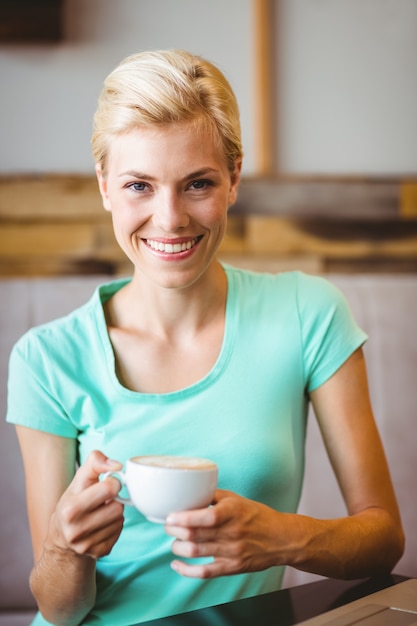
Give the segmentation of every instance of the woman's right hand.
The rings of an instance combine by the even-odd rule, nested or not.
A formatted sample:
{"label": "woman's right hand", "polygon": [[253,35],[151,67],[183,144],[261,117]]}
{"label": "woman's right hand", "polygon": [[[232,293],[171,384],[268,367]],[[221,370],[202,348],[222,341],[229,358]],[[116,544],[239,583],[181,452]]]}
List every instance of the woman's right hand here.
{"label": "woman's right hand", "polygon": [[77,471],[73,479],[58,501],[50,521],[48,533],[44,546],[45,550],[76,554],[80,556],[88,556],[96,559],[110,553],[122,530],[123,524],[123,505],[114,499],[120,489],[120,483],[116,478],[110,477],[103,481],[98,480],[101,473],[119,470],[122,466],[119,462],[109,459],[99,451],[92,451],[85,462]]}
{"label": "woman's right hand", "polygon": [[99,451],[92,452],[80,468],[76,471],[77,440],[59,436],[17,425],[17,432],[24,462],[28,511],[35,563],[30,576],[30,587],[42,614],[48,622],[70,626],[79,625],[95,604],[96,594],[96,559],[109,553],[120,535],[123,524],[123,505],[113,499],[121,487],[117,480],[111,477],[103,481],[99,480],[100,474],[120,469],[122,464],[110,460]]}

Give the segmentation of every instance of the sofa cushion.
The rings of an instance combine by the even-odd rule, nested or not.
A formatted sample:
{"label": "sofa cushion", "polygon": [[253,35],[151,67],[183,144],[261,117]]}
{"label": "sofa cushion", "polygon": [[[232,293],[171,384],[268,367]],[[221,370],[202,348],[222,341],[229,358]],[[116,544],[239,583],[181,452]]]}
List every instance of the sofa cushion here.
{"label": "sofa cushion", "polygon": [[34,618],[36,613],[33,611],[28,611],[26,612],[22,611],[20,612],[0,612],[0,626],[30,626]]}

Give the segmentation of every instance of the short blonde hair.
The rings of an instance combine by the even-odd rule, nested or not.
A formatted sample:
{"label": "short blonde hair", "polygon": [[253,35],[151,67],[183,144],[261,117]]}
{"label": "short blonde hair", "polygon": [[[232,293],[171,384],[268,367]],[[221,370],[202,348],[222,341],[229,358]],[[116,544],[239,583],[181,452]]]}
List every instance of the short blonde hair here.
{"label": "short blonde hair", "polygon": [[112,137],[128,132],[135,128],[186,122],[201,124],[213,132],[213,136],[219,141],[230,171],[234,171],[236,158],[243,156],[238,105],[233,91],[229,83],[221,71],[211,63],[205,59],[182,50],[161,50],[137,53],[126,58],[107,76],[99,96],[97,109],[94,118],[94,128],[92,138],[93,159],[105,170],[107,157]]}

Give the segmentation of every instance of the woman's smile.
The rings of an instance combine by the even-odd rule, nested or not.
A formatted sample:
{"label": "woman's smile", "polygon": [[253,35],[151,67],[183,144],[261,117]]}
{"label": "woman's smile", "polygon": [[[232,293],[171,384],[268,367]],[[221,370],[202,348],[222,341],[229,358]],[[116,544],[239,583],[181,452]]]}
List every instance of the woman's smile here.
{"label": "woman's smile", "polygon": [[144,243],[154,252],[163,254],[161,255],[166,255],[178,257],[178,256],[185,257],[182,253],[187,252],[196,246],[203,236],[201,234],[200,236],[189,239],[162,240],[158,239],[143,239]]}

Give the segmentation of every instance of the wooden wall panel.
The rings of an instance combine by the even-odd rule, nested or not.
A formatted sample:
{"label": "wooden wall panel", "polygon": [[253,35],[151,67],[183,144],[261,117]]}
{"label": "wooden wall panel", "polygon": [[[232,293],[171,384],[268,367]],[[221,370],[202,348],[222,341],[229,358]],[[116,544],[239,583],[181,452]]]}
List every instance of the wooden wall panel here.
{"label": "wooden wall panel", "polygon": [[[246,267],[269,268],[273,271],[284,269],[300,269],[313,272],[355,272],[364,271],[417,272],[417,215],[413,214],[415,182],[411,181],[329,181],[289,180],[253,178],[243,179],[238,202],[230,211],[227,232],[220,251],[221,259]],[[0,276],[12,276],[110,273],[119,275],[131,272],[131,265],[119,248],[114,238],[110,214],[104,210],[94,177],[76,176],[44,176],[40,177],[7,177],[0,180]],[[404,211],[404,183],[407,187],[409,208]]]}

